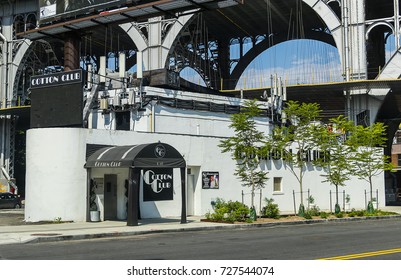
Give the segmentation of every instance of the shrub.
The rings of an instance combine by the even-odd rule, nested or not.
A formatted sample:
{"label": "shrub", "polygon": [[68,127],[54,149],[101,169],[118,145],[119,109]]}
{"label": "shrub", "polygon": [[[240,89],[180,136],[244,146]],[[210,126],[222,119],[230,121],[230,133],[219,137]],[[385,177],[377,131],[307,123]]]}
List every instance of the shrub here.
{"label": "shrub", "polygon": [[274,199],[269,199],[265,198],[265,201],[267,205],[263,208],[262,212],[266,217],[271,218],[278,219],[280,211],[279,212],[278,204],[273,203],[274,201]]}
{"label": "shrub", "polygon": [[343,218],[344,217],[344,213],[342,212],[340,212],[334,215],[338,218]]}
{"label": "shrub", "polygon": [[328,213],[324,212],[320,212],[320,217],[323,219],[327,219],[328,217]]}
{"label": "shrub", "polygon": [[365,211],[363,210],[358,210],[357,212],[356,210],[356,215],[359,217],[365,216]]}
{"label": "shrub", "polygon": [[314,206],[310,208],[308,212],[313,216],[319,216],[320,214],[320,208],[318,206]]}
{"label": "shrub", "polygon": [[205,214],[206,219],[213,221],[223,221],[232,223],[236,221],[240,221],[242,222],[246,221],[246,218],[249,213],[249,208],[245,205],[240,202],[236,201],[235,202],[231,201],[225,202],[223,199],[217,198],[214,203],[214,213],[209,212]]}
{"label": "shrub", "polygon": [[312,216],[310,210],[309,210],[305,211],[303,218],[304,217],[306,219],[312,219]]}

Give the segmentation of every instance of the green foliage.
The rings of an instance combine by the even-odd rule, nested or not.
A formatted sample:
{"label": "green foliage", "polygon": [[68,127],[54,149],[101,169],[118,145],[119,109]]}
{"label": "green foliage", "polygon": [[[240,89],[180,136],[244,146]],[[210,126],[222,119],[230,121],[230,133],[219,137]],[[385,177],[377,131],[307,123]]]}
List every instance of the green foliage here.
{"label": "green foliage", "polygon": [[222,150],[223,153],[227,152],[231,153],[232,157],[236,162],[237,167],[235,174],[242,182],[243,186],[251,188],[252,198],[251,207],[254,207],[253,195],[256,189],[264,188],[265,184],[268,179],[267,172],[260,169],[259,165],[262,151],[264,150],[263,145],[265,141],[265,137],[264,133],[258,130],[256,126],[255,118],[261,116],[261,110],[255,100],[246,100],[244,106],[245,106],[240,113],[232,115],[230,127],[234,129],[235,134],[234,136],[220,142],[219,146]]}
{"label": "green foliage", "polygon": [[308,203],[313,204],[314,204],[315,200],[313,196],[311,195],[309,195],[307,199]]}
{"label": "green foliage", "polygon": [[245,222],[251,210],[245,205],[240,202],[236,201],[231,201],[231,200],[227,202],[222,199],[218,198],[214,204],[214,213],[209,212],[205,215],[206,219],[213,221],[221,221],[228,222],[232,223],[238,221]]}
{"label": "green foliage", "polygon": [[313,216],[319,216],[320,214],[320,208],[317,206],[315,205],[309,209],[308,212]]}
{"label": "green foliage", "polygon": [[[295,177],[299,184],[301,197],[301,201],[304,201],[303,196],[303,178],[307,170],[308,160],[306,154],[317,146],[317,143],[315,138],[316,134],[315,130],[318,128],[318,123],[320,112],[319,104],[315,103],[300,103],[296,101],[288,101],[283,111],[283,116],[287,117],[288,123],[286,126],[276,127],[273,132],[269,137],[266,146],[272,150],[281,151],[283,161],[287,168]],[[302,216],[304,208],[299,210],[301,210],[298,215]]]}
{"label": "green foliage", "polygon": [[354,123],[343,116],[338,116],[338,117],[330,119],[329,124],[322,126],[317,130],[316,139],[318,139],[319,149],[324,156],[315,161],[317,165],[325,169],[326,173],[321,175],[324,179],[323,182],[327,182],[336,187],[336,204],[338,204],[338,186],[344,187],[352,175],[349,156],[352,151],[353,147],[349,142],[347,135],[353,131],[355,126]]}
{"label": "green foliage", "polygon": [[343,218],[344,217],[344,213],[342,212],[338,212],[340,213],[336,213],[335,216],[338,218]]}
{"label": "green foliage", "polygon": [[305,211],[303,217],[306,219],[312,219],[315,215],[315,217],[320,215],[320,211],[319,207],[315,206],[314,206],[310,208]]}
{"label": "green foliage", "polygon": [[274,199],[269,199],[265,198],[265,201],[266,205],[262,210],[262,212],[266,217],[271,218],[278,219],[280,214],[278,204],[273,203],[274,201]]}
{"label": "green foliage", "polygon": [[392,212],[385,211],[379,210],[374,210],[371,212],[370,212],[366,210],[358,210],[352,209],[348,214],[349,217],[355,217],[374,216],[380,216],[395,215],[399,215],[399,214]]}
{"label": "green foliage", "polygon": [[320,212],[320,217],[323,219],[327,219],[329,215],[328,213],[324,212]]}
{"label": "green foliage", "polygon": [[312,219],[312,215],[309,211],[305,211],[303,217],[306,219]]}
{"label": "green foliage", "polygon": [[358,210],[360,211],[356,211],[356,215],[359,217],[365,216],[365,211],[363,210]]}
{"label": "green foliage", "polygon": [[349,142],[353,148],[353,152],[351,158],[352,168],[351,173],[361,179],[369,183],[371,197],[373,197],[373,185],[372,178],[380,174],[384,171],[393,171],[393,166],[390,162],[389,156],[383,155],[383,149],[386,145],[387,140],[386,135],[386,131],[387,127],[382,123],[377,122],[368,127],[356,126],[349,138]]}

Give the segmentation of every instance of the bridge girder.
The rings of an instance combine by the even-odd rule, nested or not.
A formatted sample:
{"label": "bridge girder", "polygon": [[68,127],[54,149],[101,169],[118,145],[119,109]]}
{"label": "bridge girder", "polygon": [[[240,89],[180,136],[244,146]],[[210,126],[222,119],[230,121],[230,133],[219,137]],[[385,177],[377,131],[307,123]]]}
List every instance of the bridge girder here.
{"label": "bridge girder", "polygon": [[[280,27],[261,26],[260,22],[265,20],[265,13],[262,8],[266,8],[266,1],[260,0],[253,0],[248,9],[251,11],[246,12],[244,17],[243,7],[231,7],[221,11],[212,11],[203,13],[203,18],[211,40],[218,41],[217,55],[213,59],[213,63],[202,63],[202,59],[194,63],[188,63],[184,65],[176,65],[176,68],[181,69],[186,66],[193,67],[203,78],[206,76],[201,73],[217,73],[213,76],[224,80],[224,89],[231,89],[235,88],[237,82],[249,64],[259,55],[270,47],[283,42],[294,39],[309,39],[321,41],[336,46],[341,46],[340,22],[335,12],[324,1],[292,0],[283,4],[282,1],[269,1],[272,13],[276,15],[277,20],[274,20],[274,24],[280,24]],[[259,35],[265,37],[265,39],[252,47],[249,51],[238,59],[233,60],[230,56],[231,43],[233,38],[249,38],[254,42]],[[305,30],[303,26],[293,27],[296,20],[291,14],[301,2],[304,2],[304,10],[301,11],[308,13],[305,17],[316,19],[317,24],[310,24],[310,18],[307,21]],[[193,53],[200,52],[190,37],[186,45],[191,45]],[[215,85],[215,89],[220,88],[220,81],[212,83],[205,79],[206,85]],[[255,30],[249,31],[249,25],[255,26]],[[211,68],[206,71],[203,67],[208,64]],[[246,19],[250,20],[251,24],[246,24]],[[251,14],[255,14],[255,18],[250,17]],[[217,14],[222,17],[216,22],[218,18]],[[268,31],[273,32],[269,37]],[[175,40],[182,40],[180,36]],[[296,24],[303,24],[303,22],[299,22]],[[220,25],[220,29],[215,27]],[[241,21],[237,22],[242,17]]]}
{"label": "bridge girder", "polygon": [[[253,45],[251,49],[237,61],[237,63],[233,69],[231,73],[230,78],[229,89],[234,89],[241,76],[252,61],[265,51],[274,46],[284,42],[289,41],[287,37],[281,36],[275,36],[275,40],[273,46],[270,41],[266,38],[258,43]],[[307,34],[306,38],[323,42],[327,43],[331,45],[335,46],[332,36],[325,32],[321,32],[311,31]]]}

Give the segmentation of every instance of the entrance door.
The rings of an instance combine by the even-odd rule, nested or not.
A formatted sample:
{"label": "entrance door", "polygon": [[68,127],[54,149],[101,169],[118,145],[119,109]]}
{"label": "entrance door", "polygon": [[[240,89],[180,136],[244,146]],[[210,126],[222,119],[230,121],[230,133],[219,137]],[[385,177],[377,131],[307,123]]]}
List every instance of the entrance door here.
{"label": "entrance door", "polygon": [[194,174],[187,174],[187,215],[194,215],[194,201],[195,183],[195,178]]}
{"label": "entrance door", "polygon": [[105,175],[104,176],[104,220],[116,220],[117,218],[117,175],[115,174],[107,174]]}

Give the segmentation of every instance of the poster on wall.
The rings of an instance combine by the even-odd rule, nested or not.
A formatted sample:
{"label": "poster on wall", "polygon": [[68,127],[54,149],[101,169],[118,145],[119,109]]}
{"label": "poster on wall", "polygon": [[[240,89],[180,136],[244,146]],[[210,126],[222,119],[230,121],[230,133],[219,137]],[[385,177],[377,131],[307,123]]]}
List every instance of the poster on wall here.
{"label": "poster on wall", "polygon": [[202,183],[203,181],[202,188],[205,189],[219,189],[219,172],[215,172],[205,171],[207,172],[202,172]]}
{"label": "poster on wall", "polygon": [[173,200],[173,168],[158,168],[156,169],[143,169],[143,201],[156,201]]}

